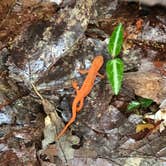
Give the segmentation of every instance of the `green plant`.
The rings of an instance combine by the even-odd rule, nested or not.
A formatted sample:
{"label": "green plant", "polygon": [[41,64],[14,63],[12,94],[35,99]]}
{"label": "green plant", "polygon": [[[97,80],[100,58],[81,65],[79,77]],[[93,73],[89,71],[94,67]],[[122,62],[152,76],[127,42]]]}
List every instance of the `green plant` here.
{"label": "green plant", "polygon": [[108,51],[112,58],[113,59],[108,60],[106,66],[106,72],[108,80],[112,87],[112,89],[115,95],[117,95],[119,92],[121,88],[123,77],[124,69],[124,65],[123,61],[119,58],[117,58],[122,48],[123,40],[123,26],[120,22],[119,25],[116,27],[115,28],[112,34],[109,39],[108,47]]}
{"label": "green plant", "polygon": [[140,108],[145,109],[149,107],[153,102],[153,100],[145,98],[139,98],[138,101],[134,101],[130,102],[127,108],[128,111],[132,111],[132,110]]}

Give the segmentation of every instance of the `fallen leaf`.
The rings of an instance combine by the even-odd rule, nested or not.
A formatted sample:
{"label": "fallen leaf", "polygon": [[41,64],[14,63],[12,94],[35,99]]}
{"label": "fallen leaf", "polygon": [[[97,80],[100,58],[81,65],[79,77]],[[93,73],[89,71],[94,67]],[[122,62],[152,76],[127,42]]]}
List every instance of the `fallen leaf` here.
{"label": "fallen leaf", "polygon": [[138,124],[136,127],[136,133],[141,132],[139,131],[144,131],[145,129],[149,129],[150,130],[154,128],[155,126],[153,124],[147,123],[145,124]]}
{"label": "fallen leaf", "polygon": [[134,134],[127,135],[130,137],[138,141],[148,136],[152,133],[158,131],[160,127],[160,125],[163,120],[161,120],[156,122],[155,123],[153,119],[148,118],[144,120],[149,123],[142,124],[138,124],[136,127],[136,133]]}
{"label": "fallen leaf", "polygon": [[149,133],[149,129],[145,128],[145,129],[137,133],[127,135],[129,136],[129,137],[137,141],[141,140],[146,137]]}
{"label": "fallen leaf", "polygon": [[161,109],[154,114],[152,115],[145,115],[145,118],[149,118],[154,119],[154,120],[157,124],[158,121],[162,121],[161,122],[159,125],[159,131],[161,132],[165,129],[166,125],[166,108],[162,109]]}

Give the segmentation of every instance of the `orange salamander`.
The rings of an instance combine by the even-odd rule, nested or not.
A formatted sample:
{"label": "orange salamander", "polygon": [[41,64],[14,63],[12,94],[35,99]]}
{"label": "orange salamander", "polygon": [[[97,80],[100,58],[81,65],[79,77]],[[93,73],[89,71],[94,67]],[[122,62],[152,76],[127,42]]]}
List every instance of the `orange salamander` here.
{"label": "orange salamander", "polygon": [[84,70],[81,72],[80,70],[80,73],[88,73],[86,78],[85,79],[81,88],[79,89],[76,81],[73,81],[72,84],[73,87],[76,91],[76,96],[73,101],[72,106],[72,116],[71,118],[66,125],[61,131],[56,138],[57,139],[59,139],[65,132],[70,125],[75,121],[76,117],[76,113],[80,111],[82,109],[84,102],[84,98],[90,93],[95,81],[97,75],[98,76],[102,77],[104,76],[97,72],[99,71],[99,70],[103,64],[103,57],[100,55],[99,55],[95,57],[89,70],[88,71]]}

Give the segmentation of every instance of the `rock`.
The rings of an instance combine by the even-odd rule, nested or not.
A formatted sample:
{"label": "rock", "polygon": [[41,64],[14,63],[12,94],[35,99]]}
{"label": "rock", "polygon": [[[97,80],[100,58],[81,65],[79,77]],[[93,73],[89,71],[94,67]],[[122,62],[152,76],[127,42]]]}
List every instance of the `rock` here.
{"label": "rock", "polygon": [[166,79],[163,78],[160,74],[152,72],[130,72],[125,74],[124,82],[125,82],[127,86],[132,87],[130,88],[134,89],[136,95],[140,96],[144,98],[148,98],[153,100],[158,103],[160,103],[165,99],[166,93]]}

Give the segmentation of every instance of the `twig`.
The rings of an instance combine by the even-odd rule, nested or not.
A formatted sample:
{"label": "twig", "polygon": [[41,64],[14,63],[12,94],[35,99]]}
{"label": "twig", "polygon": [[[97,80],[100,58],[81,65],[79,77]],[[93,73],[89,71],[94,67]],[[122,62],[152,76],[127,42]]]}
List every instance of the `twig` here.
{"label": "twig", "polygon": [[44,99],[38,91],[36,87],[35,87],[33,83],[31,83],[32,86],[35,92],[39,97],[43,102],[44,100]]}

